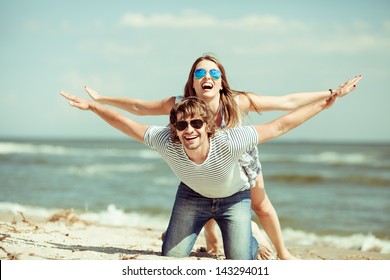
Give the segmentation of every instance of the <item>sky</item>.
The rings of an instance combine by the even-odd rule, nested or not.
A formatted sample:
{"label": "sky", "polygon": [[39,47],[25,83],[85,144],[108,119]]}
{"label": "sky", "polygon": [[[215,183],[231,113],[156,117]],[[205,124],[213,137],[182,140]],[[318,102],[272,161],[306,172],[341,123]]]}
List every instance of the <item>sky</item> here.
{"label": "sky", "polygon": [[[66,100],[58,94],[61,90],[89,99],[83,88],[87,85],[104,95],[130,97],[151,100],[182,94],[189,70],[196,58],[208,52],[217,56],[225,67],[230,85],[233,89],[249,91],[262,95],[279,96],[291,93],[321,91],[337,87],[343,82],[359,74],[364,76],[356,90],[349,95],[337,101],[335,105],[284,136],[279,140],[303,141],[390,142],[390,2],[386,0],[324,1],[253,1],[230,1],[224,0],[202,1],[126,1],[40,0],[30,1],[14,0],[10,1],[0,0],[0,138],[120,138],[126,137],[92,113],[81,111],[69,106]],[[285,112],[265,112],[260,115],[250,114],[251,123],[267,123]],[[138,117],[125,113],[138,121],[149,124],[164,125],[168,124],[168,116]]]}

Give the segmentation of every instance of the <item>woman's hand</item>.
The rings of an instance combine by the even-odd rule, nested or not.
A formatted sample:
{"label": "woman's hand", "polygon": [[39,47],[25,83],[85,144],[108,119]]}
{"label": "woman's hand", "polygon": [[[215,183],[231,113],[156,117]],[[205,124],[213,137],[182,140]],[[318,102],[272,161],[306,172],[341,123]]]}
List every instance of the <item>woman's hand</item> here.
{"label": "woman's hand", "polygon": [[338,89],[333,91],[333,94],[337,96],[338,97],[343,97],[355,89],[359,81],[361,80],[362,76],[360,75],[358,75],[342,84],[340,86]]}
{"label": "woman's hand", "polygon": [[84,86],[85,90],[92,99],[97,102],[100,102],[101,96],[94,90],[90,88],[86,85]]}
{"label": "woman's hand", "polygon": [[59,93],[64,97],[70,101],[69,104],[74,107],[78,108],[82,110],[89,110],[91,105],[91,103],[87,100],[80,98],[74,96],[69,94],[62,91]]}

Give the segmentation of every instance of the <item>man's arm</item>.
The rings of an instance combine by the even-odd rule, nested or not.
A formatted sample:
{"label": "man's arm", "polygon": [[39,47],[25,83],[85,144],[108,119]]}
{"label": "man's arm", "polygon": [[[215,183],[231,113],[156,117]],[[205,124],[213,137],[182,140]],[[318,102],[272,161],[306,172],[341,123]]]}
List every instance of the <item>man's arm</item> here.
{"label": "man's arm", "polygon": [[329,98],[315,102],[299,108],[273,121],[263,125],[256,125],[255,127],[258,133],[259,139],[259,143],[265,142],[278,137],[284,134],[305,122],[320,112],[324,109],[329,107],[334,104],[336,98],[344,96],[355,89],[357,84],[363,76],[360,75],[342,84],[338,89],[334,91],[330,91],[331,94]]}
{"label": "man's arm", "polygon": [[260,125],[255,125],[258,135],[259,142],[257,143],[262,143],[271,140],[280,136],[295,128],[308,120],[319,113],[326,108],[331,106],[335,101],[337,97],[334,95],[327,100],[319,101],[299,108],[291,112],[268,123]]}
{"label": "man's arm", "polygon": [[115,128],[121,131],[132,138],[143,143],[144,141],[144,135],[149,126],[144,124],[139,123],[129,118],[128,118],[116,111],[99,104],[95,102],[93,102],[80,98],[71,95],[63,92],[60,94],[70,101],[69,104],[74,107],[78,108],[82,110],[89,110],[95,113],[99,116],[109,124]]}

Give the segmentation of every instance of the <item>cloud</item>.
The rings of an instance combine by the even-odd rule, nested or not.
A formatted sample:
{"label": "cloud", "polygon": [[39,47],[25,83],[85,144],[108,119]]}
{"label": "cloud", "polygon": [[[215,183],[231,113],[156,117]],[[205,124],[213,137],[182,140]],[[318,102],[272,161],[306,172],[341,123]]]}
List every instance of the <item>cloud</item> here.
{"label": "cloud", "polygon": [[28,20],[24,22],[23,21],[22,30],[23,30],[27,32],[35,33],[40,32],[46,32],[49,30],[48,25],[43,22],[36,20]]}
{"label": "cloud", "polygon": [[345,55],[369,52],[386,51],[390,45],[390,37],[388,36],[390,28],[390,22],[385,20],[379,28],[371,26],[368,22],[360,20],[351,22],[335,23],[330,23],[325,26],[315,21],[293,20],[288,20],[275,15],[257,14],[246,15],[241,17],[224,19],[195,10],[189,10],[178,13],[159,13],[148,15],[137,13],[126,13],[120,20],[121,26],[137,29],[148,29],[154,31],[164,29],[180,30],[191,29],[201,32],[206,28],[220,29],[221,34],[220,38],[234,38],[234,42],[249,42],[245,45],[240,45],[233,42],[229,43],[235,53],[249,54],[264,53],[277,53],[290,52],[294,50],[320,54],[329,53],[337,53]]}
{"label": "cloud", "polygon": [[237,54],[278,53],[297,51],[303,51],[307,53],[314,53],[319,54],[334,53],[346,55],[355,55],[364,52],[387,52],[390,48],[390,38],[384,38],[368,34],[361,34],[344,36],[340,34],[338,35],[316,36],[316,33],[302,38],[289,38],[275,39],[260,43],[248,45],[241,45],[233,47],[233,51]]}
{"label": "cloud", "polygon": [[149,27],[182,28],[195,28],[209,26],[214,26],[219,22],[216,18],[202,14],[191,12],[185,12],[180,15],[166,14],[158,14],[147,17],[141,14],[133,13],[128,13],[123,16],[121,23],[124,26],[139,28]]}
{"label": "cloud", "polygon": [[383,24],[385,31],[390,32],[390,20],[386,20]]}
{"label": "cloud", "polygon": [[146,42],[139,43],[135,44],[126,44],[122,42],[119,42],[115,40],[108,40],[101,42],[95,40],[87,39],[89,40],[84,40],[80,42],[79,47],[83,52],[88,53],[94,52],[96,54],[103,57],[108,61],[117,62],[121,60],[125,57],[130,57],[140,55],[144,55],[150,52],[152,48],[150,44]]}
{"label": "cloud", "polygon": [[[85,84],[85,75],[84,75],[77,71],[73,70],[71,71],[66,72],[62,75],[61,80],[62,84],[65,84],[70,90],[77,89],[78,89]],[[98,79],[94,81],[97,85],[99,79]]]}
{"label": "cloud", "polygon": [[298,28],[302,29],[306,28],[306,25],[298,21],[286,21],[279,17],[271,15],[250,15],[234,19],[220,19],[216,17],[205,14],[205,13],[192,10],[188,10],[178,14],[157,14],[148,16],[138,13],[126,13],[122,18],[120,22],[122,26],[137,28],[155,27],[160,28],[189,29],[187,28],[211,28],[209,27],[224,29],[249,29],[253,30],[254,29],[262,31],[285,30]]}

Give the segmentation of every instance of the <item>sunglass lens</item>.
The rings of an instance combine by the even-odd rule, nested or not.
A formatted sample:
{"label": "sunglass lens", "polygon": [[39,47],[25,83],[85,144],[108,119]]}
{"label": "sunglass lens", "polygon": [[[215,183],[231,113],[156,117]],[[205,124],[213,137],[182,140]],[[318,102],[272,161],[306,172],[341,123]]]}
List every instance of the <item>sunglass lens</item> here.
{"label": "sunglass lens", "polygon": [[209,71],[211,77],[216,80],[217,80],[221,77],[221,73],[220,71],[216,69],[212,69],[211,71],[210,69],[210,73]]}
{"label": "sunglass lens", "polygon": [[[191,127],[195,128],[193,129],[198,129],[202,128],[204,123],[203,120],[199,119],[193,119],[195,120],[191,120],[190,123]],[[178,131],[182,131],[186,129],[188,127],[188,123],[185,121],[180,121],[176,123],[175,126]]]}
{"label": "sunglass lens", "polygon": [[[196,79],[200,79],[204,77],[206,75],[207,71],[204,69],[197,69],[196,71],[195,69],[194,75]],[[220,70],[216,69],[211,69],[209,72],[211,77],[216,80],[217,80],[221,77],[221,73]]]}
{"label": "sunglass lens", "polygon": [[178,122],[177,122],[175,126],[177,130],[182,131],[186,129],[188,125],[189,124],[185,121],[180,121]]}
{"label": "sunglass lens", "polygon": [[195,119],[197,120],[191,120],[190,123],[193,128],[198,129],[202,128],[203,124],[203,121],[199,119]]}
{"label": "sunglass lens", "polygon": [[204,77],[206,74],[206,70],[204,69],[198,69],[196,70],[195,70],[194,74],[196,79],[200,79]]}

